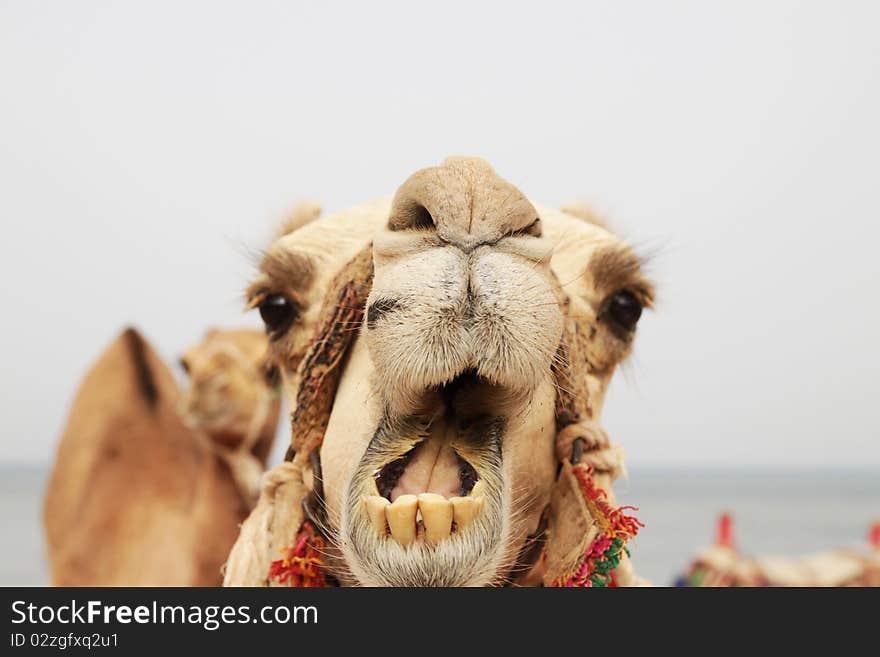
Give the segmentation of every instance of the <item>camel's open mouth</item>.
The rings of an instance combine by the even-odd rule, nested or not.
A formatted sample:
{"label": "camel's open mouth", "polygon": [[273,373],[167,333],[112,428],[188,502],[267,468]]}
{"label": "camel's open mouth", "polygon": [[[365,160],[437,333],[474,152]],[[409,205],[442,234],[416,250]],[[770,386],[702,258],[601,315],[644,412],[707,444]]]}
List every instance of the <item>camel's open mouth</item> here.
{"label": "camel's open mouth", "polygon": [[406,454],[383,467],[376,475],[376,484],[380,495],[393,503],[403,495],[418,495],[424,493],[438,494],[446,498],[469,495],[478,479],[477,473],[473,466],[458,454],[441,431],[432,431],[431,436],[418,444]]}
{"label": "camel's open mouth", "polygon": [[444,434],[432,427],[431,436],[414,447],[411,451],[380,469],[375,480],[379,495],[365,497],[365,508],[375,529],[382,535],[389,533],[399,544],[406,545],[421,538],[432,545],[468,526],[483,507],[483,490],[476,469],[456,452]]}
{"label": "camel's open mouth", "polygon": [[364,509],[374,529],[382,536],[389,536],[402,545],[420,541],[433,545],[466,529],[481,513],[485,504],[486,485],[480,473],[495,470],[500,456],[499,389],[472,372],[465,372],[449,383],[426,393],[423,406],[427,411],[404,429],[387,433],[380,440],[383,453],[397,453],[373,471],[374,493],[364,496]]}

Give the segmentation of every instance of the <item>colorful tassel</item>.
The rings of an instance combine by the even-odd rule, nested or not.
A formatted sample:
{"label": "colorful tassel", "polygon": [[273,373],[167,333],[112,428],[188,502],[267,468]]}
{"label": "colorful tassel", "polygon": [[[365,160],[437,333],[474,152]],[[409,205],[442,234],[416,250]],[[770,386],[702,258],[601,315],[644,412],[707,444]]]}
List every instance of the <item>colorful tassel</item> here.
{"label": "colorful tassel", "polygon": [[595,486],[592,477],[592,467],[587,463],[579,463],[573,469],[586,503],[594,519],[599,523],[603,530],[587,549],[574,572],[559,578],[553,583],[556,587],[616,587],[615,570],[619,565],[624,553],[630,556],[625,544],[635,536],[643,525],[637,518],[623,513],[627,510],[638,510],[634,507],[626,506],[615,508],[608,504],[605,491]]}
{"label": "colorful tassel", "polygon": [[325,546],[324,539],[315,531],[314,527],[309,521],[305,521],[302,526],[292,547],[283,549],[282,553],[286,553],[285,558],[271,562],[269,573],[269,580],[279,584],[285,584],[291,587],[323,587],[327,585],[322,569],[324,564],[321,555]]}

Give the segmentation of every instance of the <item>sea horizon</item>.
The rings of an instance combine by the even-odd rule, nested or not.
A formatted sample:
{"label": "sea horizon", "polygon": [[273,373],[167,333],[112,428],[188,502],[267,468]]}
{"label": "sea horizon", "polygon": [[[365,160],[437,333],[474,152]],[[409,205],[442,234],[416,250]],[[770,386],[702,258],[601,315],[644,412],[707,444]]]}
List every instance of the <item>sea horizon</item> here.
{"label": "sea horizon", "polygon": [[[737,547],[750,556],[796,556],[843,547],[864,547],[870,523],[880,520],[880,478],[877,467],[865,466],[814,468],[766,466],[688,466],[630,465],[627,478],[614,483],[618,503],[639,507],[634,513],[645,525],[631,545],[635,571],[656,585],[670,585],[698,552],[712,543],[719,514],[726,512],[732,514]],[[46,585],[50,582],[42,529],[42,505],[49,469],[48,463],[29,462],[17,464],[0,463],[0,510],[8,526],[0,566],[0,586]]]}

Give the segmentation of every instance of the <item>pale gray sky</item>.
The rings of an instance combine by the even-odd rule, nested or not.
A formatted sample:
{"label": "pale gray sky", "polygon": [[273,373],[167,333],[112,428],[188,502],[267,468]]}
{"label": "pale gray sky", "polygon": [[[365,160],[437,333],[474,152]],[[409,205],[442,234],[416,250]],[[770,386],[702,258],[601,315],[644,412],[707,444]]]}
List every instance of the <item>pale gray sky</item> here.
{"label": "pale gray sky", "polygon": [[492,3],[46,2],[1,0],[0,5],[0,183],[3,373],[0,382],[0,461],[48,461],[81,375],[107,342],[127,323],[137,324],[169,360],[210,326],[258,322],[240,315],[240,294],[251,271],[247,251],[261,247],[282,214],[299,198],[319,198],[329,211],[391,192],[409,173],[451,154],[480,154],[536,201],[558,205],[580,197],[608,213],[624,235],[646,249],[660,248],[651,268],[661,290],[658,310],[643,321],[636,356],[612,386],[604,421],[633,464],[880,465],[876,398],[880,373],[877,243],[880,231],[880,4],[873,2],[564,2]]}

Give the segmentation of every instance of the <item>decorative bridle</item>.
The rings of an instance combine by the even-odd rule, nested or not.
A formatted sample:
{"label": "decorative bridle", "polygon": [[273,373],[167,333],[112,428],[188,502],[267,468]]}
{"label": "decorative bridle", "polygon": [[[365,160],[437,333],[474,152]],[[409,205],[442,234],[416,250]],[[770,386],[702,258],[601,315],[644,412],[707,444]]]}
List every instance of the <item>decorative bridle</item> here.
{"label": "decorative bridle", "polygon": [[[628,579],[632,571],[623,568],[628,543],[643,525],[626,511],[634,507],[615,507],[609,484],[622,472],[622,456],[595,422],[586,383],[586,339],[575,320],[567,316],[553,372],[557,383],[556,418],[556,451],[559,467],[549,506],[545,509],[537,532],[528,540],[515,569],[521,573],[537,569],[541,574],[538,582],[546,586],[576,587],[615,586],[621,583],[621,570]],[[266,579],[268,584],[305,587],[332,585],[323,557],[326,542],[319,529],[326,523],[319,453],[342,371],[342,363],[362,320],[373,277],[372,250],[369,245],[342,269],[333,282],[320,313],[320,322],[299,370],[300,384],[291,423],[292,441],[285,460],[294,485],[288,482],[283,501],[276,500],[276,524],[272,532],[277,545],[286,531],[288,538],[281,557],[270,564]],[[289,517],[277,523],[278,503],[284,503]],[[312,486],[305,485],[303,473],[308,470],[312,475]],[[279,484],[270,480],[265,485],[269,491],[278,489]]]}

